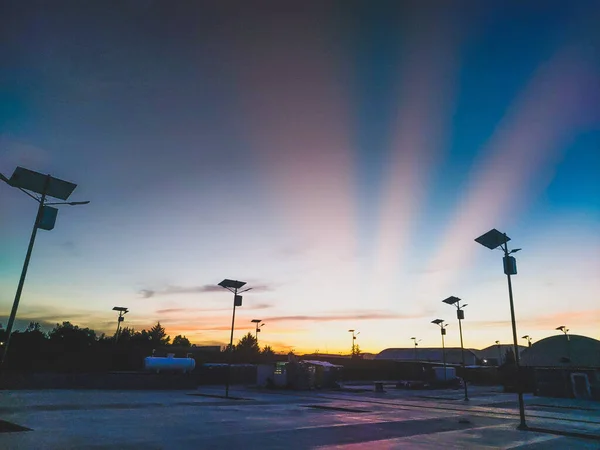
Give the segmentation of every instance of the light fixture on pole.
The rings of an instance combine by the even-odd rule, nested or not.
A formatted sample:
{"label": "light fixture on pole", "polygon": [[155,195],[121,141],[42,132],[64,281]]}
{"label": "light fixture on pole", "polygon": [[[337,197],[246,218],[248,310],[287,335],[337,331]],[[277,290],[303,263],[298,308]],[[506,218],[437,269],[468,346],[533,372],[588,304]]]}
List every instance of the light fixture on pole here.
{"label": "light fixture on pole", "polygon": [[455,296],[451,296],[443,300],[444,303],[455,306],[457,310],[457,316],[459,324],[459,330],[461,346],[461,352],[463,371],[464,398],[464,401],[469,401],[468,394],[468,389],[467,382],[465,377],[466,373],[466,368],[464,350],[462,331],[462,325],[461,323],[464,318],[464,312],[463,308],[467,306],[467,303],[461,306],[460,303],[461,299]]}
{"label": "light fixture on pole", "polygon": [[351,353],[351,357],[352,359],[355,355],[355,341],[360,332],[356,332],[356,334],[354,329],[351,329],[347,331],[351,333],[352,333],[352,340]]}
{"label": "light fixture on pole", "polygon": [[420,338],[418,341],[416,337],[411,337],[411,341],[412,339],[414,342],[414,360],[416,363],[417,359],[417,352],[418,342],[422,341],[421,340]]}
{"label": "light fixture on pole", "polygon": [[226,378],[226,398],[228,398],[229,390],[231,366],[233,350],[233,340],[236,306],[242,306],[242,298],[241,293],[251,290],[253,288],[247,288],[240,291],[240,289],[247,283],[241,281],[225,279],[218,284],[218,285],[228,290],[234,294],[232,322],[229,347],[228,348],[228,362]]}
{"label": "light fixture on pole", "polygon": [[431,322],[432,323],[438,325],[440,328],[442,344],[442,355],[444,371],[444,380],[447,381],[447,372],[446,365],[445,346],[444,337],[446,334],[446,327],[448,326],[443,319],[436,319]]}
{"label": "light fixture on pole", "polygon": [[497,346],[498,350],[499,357],[498,360],[498,367],[502,365],[502,359],[501,344],[499,340],[496,340],[495,342]]}
{"label": "light fixture on pole", "polygon": [[503,251],[504,255],[503,259],[504,271],[507,277],[512,329],[515,360],[517,368],[517,382],[519,406],[520,422],[518,429],[525,430],[527,426],[525,418],[524,402],[523,397],[522,375],[520,365],[520,360],[517,337],[517,332],[512,287],[511,275],[517,275],[516,259],[510,255],[521,250],[520,248],[509,250],[507,244],[510,239],[506,234],[494,229],[493,229],[475,239],[476,242],[491,250],[499,248]]}
{"label": "light fixture on pole", "polygon": [[[250,321],[253,323],[255,323],[256,327],[255,332],[255,338],[258,345],[258,332],[260,332],[262,327],[266,324],[264,323],[261,324],[262,320],[258,319],[254,319]],[[260,327],[259,325],[260,323]]]}
{"label": "light fixture on pole", "polygon": [[119,336],[120,336],[121,324],[124,320],[124,315],[129,312],[128,308],[116,306],[112,308],[113,311],[117,311],[119,313],[118,317],[118,321],[117,328],[115,336],[115,342],[118,342]]}
{"label": "light fixture on pole", "polygon": [[528,343],[528,347],[531,347],[532,345],[532,338],[528,335],[524,335],[526,336],[522,336],[522,339],[526,339]]}
{"label": "light fixture on pole", "polygon": [[[54,227],[58,211],[58,209],[49,205],[65,205],[74,206],[88,204],[90,201],[80,202],[65,202],[78,185],[69,182],[20,167],[17,167],[9,179],[0,173],[0,179],[10,186],[18,189],[39,203],[26,255],[5,333],[6,341],[1,363],[3,366],[9,347],[10,339],[27,273],[28,267],[32,253],[38,229],[51,231]],[[46,201],[49,196],[64,201],[50,203]]]}

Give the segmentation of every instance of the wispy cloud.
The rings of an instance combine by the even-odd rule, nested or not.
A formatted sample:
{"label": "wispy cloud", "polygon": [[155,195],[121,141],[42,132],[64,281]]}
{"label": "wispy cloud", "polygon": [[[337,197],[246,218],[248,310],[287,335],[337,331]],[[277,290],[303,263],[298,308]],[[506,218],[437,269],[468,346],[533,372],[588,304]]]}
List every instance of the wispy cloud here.
{"label": "wispy cloud", "polygon": [[[181,286],[171,285],[161,290],[150,289],[148,288],[138,291],[139,295],[144,298],[148,298],[160,296],[186,294],[208,293],[217,292],[222,292],[223,288],[217,285],[209,284],[198,286]],[[266,284],[258,284],[250,286],[254,292],[262,292],[271,291],[272,287]]]}
{"label": "wispy cloud", "polygon": [[[180,308],[168,308],[156,310],[156,314],[178,314],[182,313],[189,314],[201,312],[209,312],[230,311],[231,307],[200,308],[188,308],[182,307]],[[244,305],[244,310],[256,310],[267,309],[273,307],[273,304],[263,303],[255,304]]]}
{"label": "wispy cloud", "polygon": [[426,314],[401,314],[389,311],[381,310],[376,311],[361,311],[345,313],[338,313],[314,315],[301,315],[279,316],[266,318],[265,321],[271,322],[284,321],[300,321],[323,322],[335,321],[354,320],[377,320],[400,319],[412,319],[424,317]]}
{"label": "wispy cloud", "polygon": [[[569,328],[571,328],[573,333],[577,334],[576,327],[588,327],[590,323],[590,318],[596,317],[600,320],[600,309],[591,309],[593,310],[570,311],[563,311],[532,317],[518,318],[518,326],[521,328],[543,330],[552,330],[561,325],[565,325]],[[504,320],[473,321],[474,324],[487,327],[504,327],[509,326],[511,320]]]}

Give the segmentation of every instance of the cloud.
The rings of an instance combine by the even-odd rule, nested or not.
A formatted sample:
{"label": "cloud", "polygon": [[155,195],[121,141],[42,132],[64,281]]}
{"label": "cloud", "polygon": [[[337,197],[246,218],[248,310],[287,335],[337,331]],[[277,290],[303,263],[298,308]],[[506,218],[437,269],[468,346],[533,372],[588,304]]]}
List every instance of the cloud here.
{"label": "cloud", "polygon": [[[144,298],[149,298],[159,296],[201,293],[222,292],[223,288],[217,285],[209,284],[198,286],[181,286],[171,285],[162,290],[147,289],[143,289],[137,292]],[[271,291],[272,287],[266,284],[255,284],[250,286],[253,292],[264,292]]]}
{"label": "cloud", "polygon": [[341,314],[337,313],[321,315],[302,315],[280,316],[265,318],[265,321],[273,322],[282,321],[301,321],[322,322],[351,320],[376,320],[399,319],[412,319],[424,317],[424,314],[416,314],[412,315],[408,314],[400,314],[389,311],[379,310],[381,311],[362,311],[346,313]]}
{"label": "cloud", "polygon": [[[573,333],[577,334],[576,327],[585,328],[591,324],[590,318],[600,318],[600,309],[590,309],[592,310],[570,311],[562,311],[533,317],[517,318],[517,326],[521,328],[541,330],[553,330],[558,326],[563,324],[572,329]],[[477,325],[488,327],[503,327],[510,326],[510,319],[504,320],[474,321]]]}
{"label": "cloud", "polygon": [[[156,314],[170,314],[185,313],[187,314],[197,312],[210,312],[227,311],[231,311],[231,307],[219,307],[215,308],[168,308],[156,310]],[[255,310],[268,309],[274,306],[271,304],[264,303],[260,303],[255,305],[244,305],[244,310]]]}

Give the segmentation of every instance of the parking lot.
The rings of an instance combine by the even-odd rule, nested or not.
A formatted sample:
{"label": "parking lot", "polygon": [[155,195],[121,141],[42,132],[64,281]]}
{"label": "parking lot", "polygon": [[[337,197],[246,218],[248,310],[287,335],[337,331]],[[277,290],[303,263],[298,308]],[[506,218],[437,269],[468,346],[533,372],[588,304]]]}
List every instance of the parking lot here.
{"label": "parking lot", "polygon": [[519,448],[600,448],[600,405],[594,402],[527,397],[527,425],[543,431],[517,431],[518,413],[515,394],[505,394],[496,388],[471,388],[469,402],[463,402],[462,391],[406,391],[387,387],[384,393],[376,393],[371,386],[353,385],[336,391],[271,391],[234,387],[228,399],[223,398],[223,387],[208,387],[187,391],[102,391],[82,390],[0,391],[0,419],[31,430],[0,433],[0,447],[8,449],[34,449],[106,448],[141,449],[256,448],[265,449],[288,448],[296,449],[315,448]]}

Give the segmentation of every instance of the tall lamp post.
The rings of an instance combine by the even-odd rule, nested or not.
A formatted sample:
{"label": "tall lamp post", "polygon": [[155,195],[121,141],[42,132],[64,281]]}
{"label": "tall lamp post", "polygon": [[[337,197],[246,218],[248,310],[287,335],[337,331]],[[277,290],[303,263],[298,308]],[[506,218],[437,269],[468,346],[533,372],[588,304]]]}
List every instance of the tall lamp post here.
{"label": "tall lamp post", "polygon": [[569,329],[563,325],[558,327],[555,330],[563,332],[566,338],[567,342],[567,357],[569,362],[571,362],[571,355],[570,342]]}
{"label": "tall lamp post", "polygon": [[129,308],[116,306],[111,309],[114,311],[118,311],[119,315],[118,316],[118,321],[117,328],[115,336],[115,342],[118,342],[119,336],[120,336],[121,324],[124,320],[124,315],[129,312],[128,309]]}
{"label": "tall lamp post", "polygon": [[347,331],[351,333],[352,333],[352,339],[351,354],[351,358],[353,358],[355,354],[355,341],[360,332],[355,332],[354,328]]}
{"label": "tall lamp post", "polygon": [[522,380],[519,351],[518,347],[516,321],[515,316],[512,288],[511,275],[517,275],[516,259],[510,255],[521,250],[520,248],[509,250],[507,244],[510,239],[506,234],[494,229],[491,230],[475,239],[476,242],[492,250],[499,248],[503,251],[504,255],[503,259],[504,271],[507,277],[512,329],[515,360],[517,371],[517,382],[520,418],[520,423],[518,429],[524,430],[527,429],[524,406]]}
{"label": "tall lamp post", "polygon": [[531,347],[532,345],[532,338],[528,335],[524,335],[526,336],[522,336],[522,339],[526,339],[528,343],[528,347]]}
{"label": "tall lamp post", "polygon": [[446,334],[446,330],[447,324],[445,324],[443,319],[436,319],[431,322],[432,323],[437,325],[440,327],[442,346],[442,353],[444,372],[444,380],[447,381],[446,356],[445,358],[445,346],[444,337]]}
{"label": "tall lamp post", "polygon": [[247,288],[243,290],[239,290],[247,283],[241,281],[225,279],[218,284],[218,285],[228,290],[234,294],[232,322],[229,347],[228,348],[228,362],[226,378],[226,386],[225,395],[227,399],[229,394],[230,376],[232,359],[233,349],[233,340],[236,306],[242,306],[242,298],[241,293],[251,290],[253,288]]}
{"label": "tall lamp post", "polygon": [[[22,167],[17,167],[9,179],[0,173],[0,179],[10,186],[18,189],[23,192],[38,203],[38,208],[26,255],[5,333],[6,339],[1,365],[3,366],[8,352],[10,339],[29,265],[38,229],[53,230],[58,212],[58,209],[51,206],[64,205],[74,206],[88,204],[90,201],[76,202],[70,202],[66,201],[77,186],[77,185],[54,177],[26,169]],[[64,202],[47,202],[48,197],[56,198]]]}
{"label": "tall lamp post", "polygon": [[[255,334],[255,338],[258,345],[258,332],[260,332],[262,327],[266,324],[264,323],[261,324],[262,320],[258,319],[254,319],[250,321],[256,325]],[[259,325],[260,323],[260,327]]]}
{"label": "tall lamp post", "polygon": [[499,354],[498,363],[498,367],[502,365],[502,359],[501,344],[499,340],[496,340],[495,342],[497,346],[498,350],[498,356]]}
{"label": "tall lamp post", "polygon": [[417,352],[418,342],[422,341],[421,340],[420,338],[418,341],[416,337],[411,337],[411,341],[412,339],[414,342],[414,360],[416,363],[417,359]]}
{"label": "tall lamp post", "polygon": [[461,306],[460,303],[461,299],[455,296],[451,296],[443,300],[444,303],[455,306],[457,310],[457,317],[459,324],[459,330],[461,346],[461,355],[463,370],[464,399],[464,401],[469,401],[468,394],[468,389],[466,377],[466,367],[465,360],[463,339],[462,330],[462,325],[461,323],[464,318],[464,312],[463,308],[467,306],[467,303]]}

